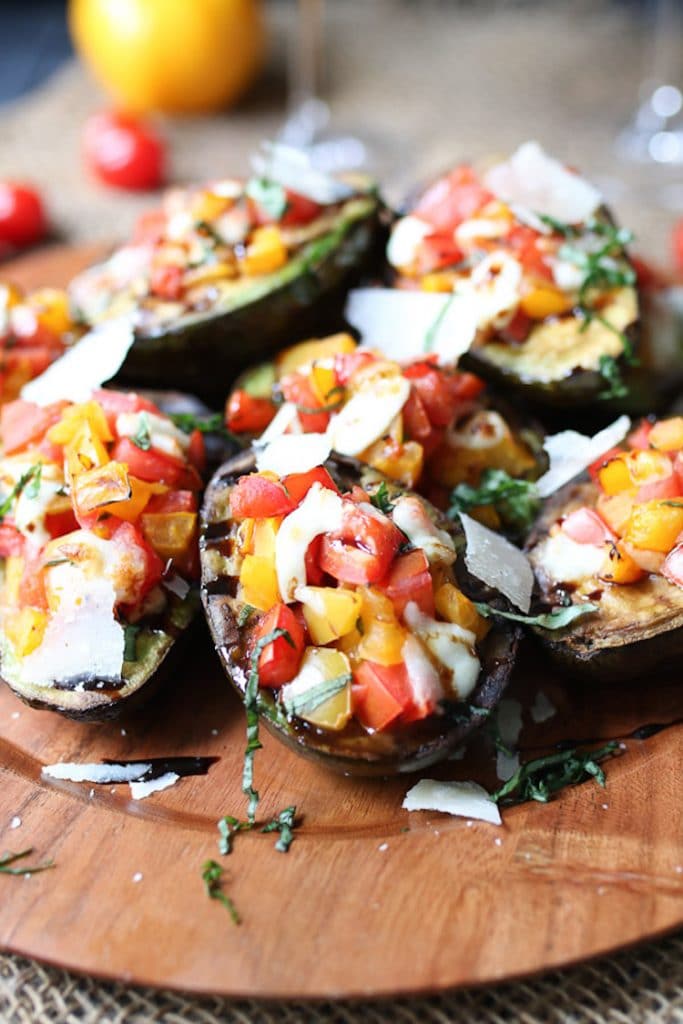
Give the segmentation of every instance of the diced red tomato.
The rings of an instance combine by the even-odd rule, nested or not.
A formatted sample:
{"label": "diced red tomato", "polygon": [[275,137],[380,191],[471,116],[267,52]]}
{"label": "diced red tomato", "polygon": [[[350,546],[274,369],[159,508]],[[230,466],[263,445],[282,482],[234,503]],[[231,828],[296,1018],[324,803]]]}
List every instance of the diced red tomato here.
{"label": "diced red tomato", "polygon": [[428,274],[443,268],[456,265],[462,261],[464,257],[463,252],[455,242],[452,231],[448,234],[435,233],[427,236],[421,240],[417,253],[417,269],[420,274]]}
{"label": "diced red tomato", "polygon": [[48,607],[47,597],[44,584],[44,576],[42,570],[41,558],[39,554],[26,560],[18,591],[18,604],[20,608],[28,606],[46,611]]}
{"label": "diced red tomato", "polygon": [[116,420],[119,414],[145,411],[158,414],[159,410],[154,403],[135,393],[106,389],[93,390],[92,399],[102,406],[110,428],[114,433]]}
{"label": "diced red tomato", "polygon": [[322,211],[323,207],[309,198],[291,190],[286,190],[287,206],[282,218],[276,219],[263,207],[253,200],[249,201],[251,214],[256,224],[260,225],[278,223],[284,226],[303,226],[316,219]]}
{"label": "diced red tomato", "polygon": [[167,218],[163,209],[157,209],[141,214],[138,218],[134,227],[132,241],[134,245],[149,243],[153,244],[159,241],[163,236],[166,228]]}
{"label": "diced red tomato", "polygon": [[608,540],[615,540],[614,536],[597,512],[587,507],[581,507],[573,512],[563,519],[561,526],[562,531],[577,543],[601,546]]}
{"label": "diced red tomato", "polygon": [[322,544],[322,535],[318,535],[309,545],[306,552],[305,559],[306,580],[307,584],[314,586],[321,586],[325,581],[326,575],[320,564],[320,556]]}
{"label": "diced red tomato", "polygon": [[408,371],[414,368],[410,367],[405,370],[405,376],[412,380],[413,386],[421,401],[431,424],[435,427],[446,427],[451,423],[455,415],[460,400],[449,384],[447,375],[439,369],[429,366],[427,370],[411,377]]}
{"label": "diced red tomato", "polygon": [[286,629],[292,642],[283,636],[267,644],[259,656],[258,665],[259,685],[276,689],[293,679],[299,669],[305,646],[304,630],[293,610],[287,605],[281,603],[274,606],[260,621],[256,633],[256,640],[261,639],[277,629]]}
{"label": "diced red tomato", "polygon": [[[629,447],[633,449],[646,450],[650,448],[649,440],[649,436],[653,426],[653,423],[646,419],[643,419],[634,430],[629,433],[626,440]],[[619,449],[615,449],[612,451],[619,451]]]}
{"label": "diced red tomato", "polygon": [[683,217],[674,224],[671,233],[671,243],[674,266],[679,274],[683,274]]}
{"label": "diced red tomato", "polygon": [[183,278],[183,269],[176,265],[165,265],[154,267],[151,272],[149,288],[151,293],[161,298],[171,301],[175,301],[181,298],[184,289]]}
{"label": "diced red tomato", "polygon": [[598,482],[600,470],[609,462],[616,457],[623,454],[623,449],[615,446],[607,451],[592,463],[588,468],[589,475],[594,482]]}
{"label": "diced red tomato", "polygon": [[291,474],[283,478],[282,482],[291,499],[295,506],[302,501],[314,483],[318,483],[322,486],[339,494],[341,493],[327,470],[320,466],[304,473]]}
{"label": "diced red tomato", "polygon": [[289,514],[296,506],[280,482],[270,479],[259,474],[251,474],[239,478],[230,495],[230,509],[232,517],[237,520],[248,518],[259,518],[272,517]]}
{"label": "diced red tomato", "polygon": [[330,417],[329,413],[303,410],[317,410],[322,404],[316,396],[308,379],[301,373],[295,372],[285,376],[281,382],[281,388],[285,399],[297,405],[299,420],[302,428],[305,433],[317,432],[324,433],[329,423]]}
{"label": "diced red tomato", "polygon": [[116,442],[111,458],[127,465],[131,474],[147,482],[158,482],[184,489],[201,489],[202,480],[194,467],[185,465],[182,461],[153,449],[145,451],[139,448],[127,437],[122,437]]}
{"label": "diced red tomato", "polygon": [[334,364],[337,383],[342,386],[346,386],[355,373],[362,368],[375,361],[375,357],[369,352],[365,350],[357,350],[350,353],[337,354],[334,359]]}
{"label": "diced red tomato", "polygon": [[635,500],[638,503],[653,500],[669,499],[679,497],[683,494],[683,488],[682,483],[677,473],[673,472],[671,474],[662,478],[652,480],[647,482],[640,487],[636,493]]}
{"label": "diced red tomato", "polygon": [[508,323],[499,332],[503,339],[509,342],[519,344],[525,341],[530,333],[533,322],[531,318],[523,310],[518,309]]}
{"label": "diced red tomato", "polygon": [[679,483],[683,488],[683,450],[675,456],[673,464],[674,468],[674,472],[677,477]]}
{"label": "diced red tomato", "polygon": [[77,529],[79,524],[72,509],[68,509],[64,511],[56,513],[47,513],[45,519],[45,528],[52,538],[60,537]]}
{"label": "diced red tomato", "polygon": [[417,549],[395,558],[390,569],[387,579],[380,584],[381,588],[393,602],[397,615],[402,615],[406,605],[411,601],[416,603],[423,613],[434,617],[433,581],[429,569],[429,563],[424,551]]}
{"label": "diced red tomato", "polygon": [[351,489],[344,497],[357,503],[368,503],[368,494],[358,485],[354,484]]}
{"label": "diced red tomato", "polygon": [[18,399],[4,405],[0,410],[0,434],[6,455],[11,454],[27,446],[30,442],[38,440],[50,427],[60,419],[63,403],[58,403],[43,408],[31,402]]}
{"label": "diced red tomato", "polygon": [[204,435],[199,429],[194,429],[189,436],[189,440],[187,454],[188,461],[200,474],[204,472],[206,468],[206,449]]}
{"label": "diced red tomato", "polygon": [[526,271],[534,276],[549,280],[553,279],[552,269],[546,261],[544,253],[538,244],[544,236],[527,225],[515,225],[507,237],[507,241],[514,254]]}
{"label": "diced red tomato", "polygon": [[384,666],[373,662],[362,661],[354,671],[352,687],[353,711],[365,728],[381,732],[394,722],[411,707],[412,698],[410,685],[405,665]]}
{"label": "diced red tomato", "polygon": [[661,570],[662,575],[671,582],[679,586],[683,587],[683,542],[671,550],[664,561]]}
{"label": "diced red tomato", "polygon": [[384,578],[403,539],[402,534],[388,517],[373,514],[351,501],[344,501],[342,529],[323,537],[320,555],[320,564],[322,569],[341,582],[357,584],[375,583]]}
{"label": "diced red tomato", "polygon": [[111,535],[112,541],[118,546],[134,552],[136,559],[142,557],[144,568],[143,573],[138,583],[135,603],[137,604],[149,591],[161,581],[164,569],[164,563],[141,533],[132,523],[117,520]]}
{"label": "diced red tomato", "polygon": [[417,390],[413,384],[408,398],[402,410],[404,427],[407,437],[413,440],[420,441],[427,440],[432,435],[433,429],[424,404]]}
{"label": "diced red tomato", "polygon": [[169,514],[181,512],[195,513],[198,509],[198,501],[197,494],[190,490],[170,490],[166,493],[151,496],[145,508],[146,512],[152,514]]}
{"label": "diced red tomato", "polygon": [[21,554],[24,546],[24,538],[21,532],[12,525],[6,522],[0,523],[0,558],[5,558]]}
{"label": "diced red tomato", "polygon": [[425,193],[414,210],[415,215],[431,224],[437,232],[444,234],[451,232],[462,222],[470,218],[482,208],[492,197],[491,193],[482,185],[471,167],[463,165],[455,168],[447,175],[437,181]]}
{"label": "diced red tomato", "polygon": [[254,397],[242,389],[236,389],[230,396],[227,403],[225,415],[227,429],[237,434],[246,433],[260,434],[269,424],[275,416],[277,408],[274,402],[267,398]]}

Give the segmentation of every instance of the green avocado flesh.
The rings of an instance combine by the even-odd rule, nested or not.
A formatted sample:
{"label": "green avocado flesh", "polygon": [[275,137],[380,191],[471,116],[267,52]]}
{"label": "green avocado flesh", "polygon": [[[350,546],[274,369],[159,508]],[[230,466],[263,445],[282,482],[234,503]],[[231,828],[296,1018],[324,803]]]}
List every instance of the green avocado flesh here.
{"label": "green avocado flesh", "polygon": [[[0,670],[2,679],[18,697],[35,708],[59,712],[69,718],[87,721],[102,721],[117,717],[125,710],[149,697],[163,681],[167,657],[181,635],[189,626],[199,607],[199,597],[196,590],[191,590],[183,600],[169,594],[169,604],[160,621],[152,625],[142,625],[135,639],[136,661],[124,661],[121,679],[113,682],[90,679],[58,682],[50,686],[36,685],[22,678],[19,664],[4,634],[0,632]],[[97,637],[92,637],[93,644],[97,644]]]}
{"label": "green avocado flesh", "polygon": [[340,212],[337,222],[327,233],[305,244],[283,268],[271,274],[236,282],[224,295],[220,303],[204,312],[190,314],[165,324],[138,330],[135,342],[117,379],[117,383],[154,387],[180,387],[210,400],[223,399],[230,383],[242,368],[274,353],[278,348],[314,333],[328,333],[336,328],[345,292],[358,277],[369,268],[381,243],[380,200],[369,195],[348,201]]}
{"label": "green avocado flesh", "polygon": [[[569,595],[575,604],[590,600],[598,605],[598,610],[564,629],[551,632],[535,630],[552,655],[570,672],[578,671],[602,681],[632,678],[644,672],[651,677],[653,673],[677,671],[683,651],[683,589],[658,575],[652,574],[637,583],[620,585],[608,583],[595,578],[582,584],[579,593],[573,590]],[[590,482],[568,485],[549,501],[536,525],[528,546],[528,553],[535,571],[543,600],[552,603],[560,597],[557,586],[544,573],[541,545],[550,528],[559,518],[585,505],[593,507],[598,494],[598,488]]]}
{"label": "green avocado flesh", "polygon": [[[434,715],[422,722],[370,734],[353,721],[339,734],[325,730],[295,718],[288,718],[270,691],[259,690],[260,715],[274,734],[296,752],[346,774],[380,776],[421,769],[446,758],[487,716],[470,710],[472,706],[488,711],[495,707],[508,682],[515,659],[519,633],[507,624],[495,625],[477,649],[482,668],[479,679],[466,704],[452,702],[445,715]],[[227,462],[217,473],[208,487],[202,511],[202,599],[210,631],[224,669],[239,695],[243,698],[249,670],[249,640],[262,615],[252,612],[246,626],[237,625],[242,605],[235,596],[237,586],[229,505],[230,491],[240,476],[255,470],[254,455],[247,451]],[[383,481],[390,496],[404,492],[376,472],[360,466],[355,460],[334,457],[325,464],[343,491],[358,483],[371,494]],[[459,528],[425,503],[426,508],[440,527],[450,531],[461,548],[464,540]],[[465,592],[478,600],[497,600],[470,578],[458,581]]]}

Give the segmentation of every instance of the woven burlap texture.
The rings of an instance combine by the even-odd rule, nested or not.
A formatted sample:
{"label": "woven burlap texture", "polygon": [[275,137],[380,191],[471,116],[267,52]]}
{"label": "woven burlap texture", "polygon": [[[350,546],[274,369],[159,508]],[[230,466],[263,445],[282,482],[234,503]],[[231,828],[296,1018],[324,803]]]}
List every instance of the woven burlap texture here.
{"label": "woven burlap texture", "polygon": [[78,977],[19,958],[0,956],[0,1021],[4,1024],[144,1024],[157,1021],[166,1024],[386,1024],[503,1024],[510,1021],[525,1024],[677,1024],[683,1023],[683,932],[643,947],[562,971],[553,971],[531,980],[423,998],[357,1003],[281,1003],[270,1005],[253,1001],[231,1001],[215,998],[187,997],[181,994],[128,987]]}

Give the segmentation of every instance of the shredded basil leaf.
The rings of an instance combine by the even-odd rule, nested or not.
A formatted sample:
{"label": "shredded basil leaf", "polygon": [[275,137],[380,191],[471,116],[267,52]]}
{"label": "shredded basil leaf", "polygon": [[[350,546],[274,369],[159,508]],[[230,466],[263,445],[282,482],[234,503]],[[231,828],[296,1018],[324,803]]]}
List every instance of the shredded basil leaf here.
{"label": "shredded basil leaf", "polygon": [[253,613],[256,609],[252,606],[248,604],[244,604],[240,610],[237,619],[237,626],[240,628],[244,627]]}
{"label": "shredded basil leaf", "polygon": [[275,220],[281,220],[288,208],[287,196],[284,188],[278,183],[265,178],[253,178],[248,181],[245,192],[247,196],[256,202]]}
{"label": "shredded basil leaf", "polygon": [[10,852],[0,855],[0,873],[11,875],[30,875],[44,871],[53,868],[55,865],[52,860],[36,865],[16,866],[17,862],[22,860],[29,856],[33,853],[33,848],[28,848],[15,854]]}
{"label": "shredded basil leaf", "polygon": [[136,433],[131,439],[132,443],[142,451],[149,451],[151,447],[151,435],[149,419],[147,411],[139,412],[138,427]]}
{"label": "shredded basil leaf", "polygon": [[261,830],[264,834],[276,831],[279,833],[279,837],[275,845],[275,849],[279,852],[287,853],[294,838],[294,834],[296,810],[296,806],[293,805],[286,808],[274,819],[265,825]]}
{"label": "shredded basil leaf", "polygon": [[207,860],[202,867],[202,877],[205,887],[206,893],[210,899],[219,901],[227,909],[234,924],[238,926],[241,922],[240,916],[233,902],[227,894],[222,890],[223,868],[214,860]]}
{"label": "shredded basil leaf", "polygon": [[304,713],[310,713],[342,691],[352,678],[349,672],[329,680],[324,680],[302,693],[291,696],[284,695],[283,700],[287,714],[300,716]]}
{"label": "shredded basil leaf", "polygon": [[63,558],[59,558],[53,559],[44,563],[43,568],[49,568],[57,566],[64,564],[73,564],[71,559],[65,557]]}
{"label": "shredded basil leaf", "polygon": [[124,661],[133,662],[137,660],[137,638],[142,628],[136,625],[126,624],[124,627]]}
{"label": "shredded basil leaf", "polygon": [[545,803],[556,793],[568,786],[577,785],[592,777],[602,786],[605,787],[605,774],[598,762],[614,754],[618,747],[618,743],[613,741],[596,750],[580,752],[573,748],[535,759],[523,764],[503,786],[491,795],[491,799],[497,803],[514,804],[533,800]]}
{"label": "shredded basil leaf", "polygon": [[386,482],[382,481],[376,491],[370,495],[370,503],[384,514],[389,515],[392,511],[394,507],[394,503],[390,499],[388,488]]}
{"label": "shredded basil leaf", "polygon": [[478,506],[493,506],[505,524],[518,533],[525,533],[538,513],[541,504],[534,482],[512,477],[502,469],[489,468],[483,471],[478,487],[473,487],[466,483],[458,484],[451,493],[448,517],[455,520],[462,512],[466,513]]}
{"label": "shredded basil leaf", "polygon": [[597,396],[601,399],[608,399],[621,398],[625,397],[629,394],[629,390],[624,381],[618,364],[614,357],[604,354],[599,357],[599,372],[605,381],[606,385],[605,389]]}
{"label": "shredded basil leaf", "polygon": [[250,831],[253,827],[253,822],[246,822],[230,815],[226,815],[218,820],[218,830],[220,835],[219,842],[219,852],[223,855],[228,855],[232,850],[233,836],[240,831]]}
{"label": "shredded basil leaf", "polygon": [[25,489],[28,497],[35,498],[39,492],[42,474],[42,463],[36,463],[30,467],[26,472],[22,474],[17,482],[9,493],[0,504],[0,522],[10,512],[14,503]]}
{"label": "shredded basil leaf", "polygon": [[174,424],[176,426],[185,433],[190,434],[196,429],[204,434],[211,433],[219,434],[231,438],[233,436],[225,427],[222,414],[218,413],[205,416],[199,416],[189,413],[173,413],[168,416]]}
{"label": "shredded basil leaf", "polygon": [[426,332],[423,345],[423,351],[428,353],[432,351],[441,325],[450,309],[453,302],[457,295],[453,292],[444,303],[442,308],[435,319]]}
{"label": "shredded basil leaf", "polygon": [[498,617],[550,630],[563,628],[579,618],[598,610],[598,605],[593,603],[573,604],[534,616],[502,611],[485,603],[475,602],[476,609],[485,617]]}

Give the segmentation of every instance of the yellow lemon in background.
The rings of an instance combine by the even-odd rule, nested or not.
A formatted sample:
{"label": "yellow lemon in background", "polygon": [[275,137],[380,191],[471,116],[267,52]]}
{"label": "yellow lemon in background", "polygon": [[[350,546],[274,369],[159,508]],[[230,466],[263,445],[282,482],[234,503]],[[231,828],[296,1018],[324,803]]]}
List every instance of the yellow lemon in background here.
{"label": "yellow lemon in background", "polygon": [[70,0],[69,21],[72,38],[78,51],[117,104],[127,112],[203,113],[223,108],[234,102],[252,82],[262,63],[265,47],[265,32],[261,4],[256,0]]}

